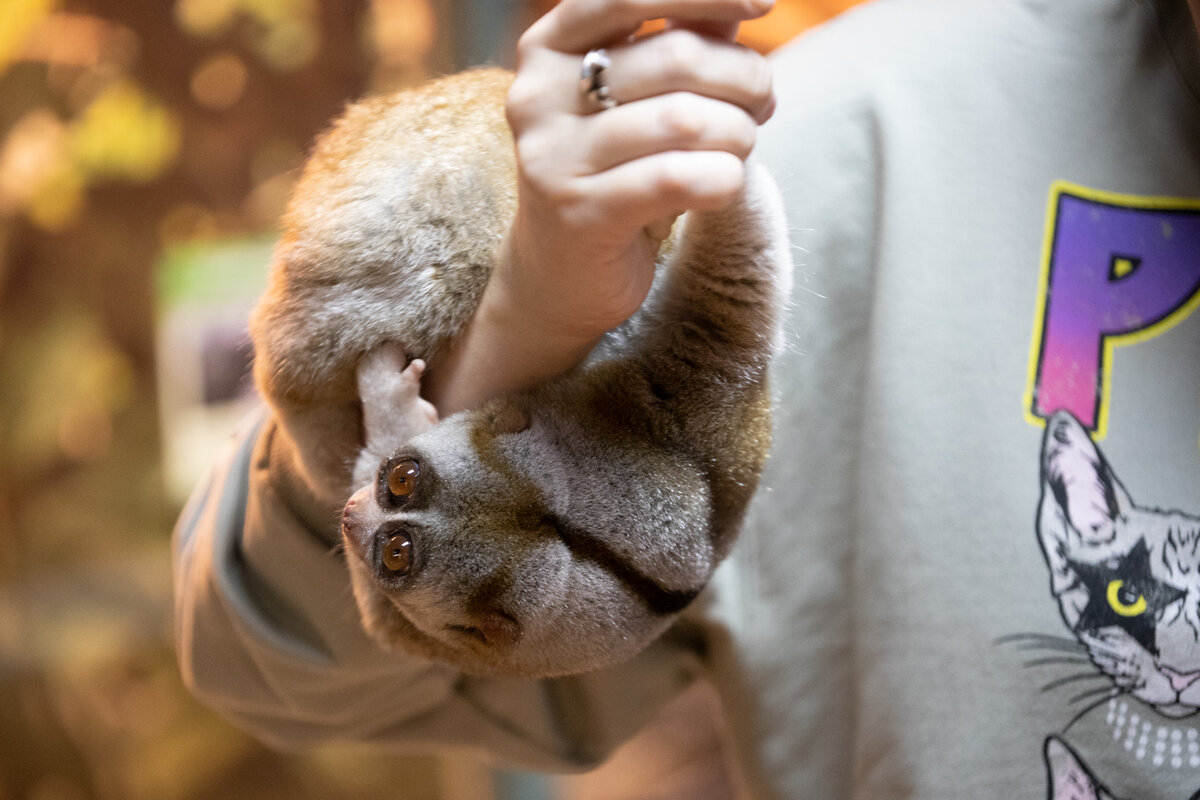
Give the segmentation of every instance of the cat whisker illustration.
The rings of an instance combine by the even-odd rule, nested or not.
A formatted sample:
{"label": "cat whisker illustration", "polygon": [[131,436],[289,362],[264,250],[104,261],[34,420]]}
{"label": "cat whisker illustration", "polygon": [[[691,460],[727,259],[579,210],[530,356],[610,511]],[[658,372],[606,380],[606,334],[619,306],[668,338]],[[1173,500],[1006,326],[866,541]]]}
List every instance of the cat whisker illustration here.
{"label": "cat whisker illustration", "polygon": [[[1041,692],[1047,692],[1067,684],[1087,680],[1094,680],[1099,679],[1107,681],[1109,680],[1108,676],[1094,671],[1079,673],[1056,679],[1041,687]],[[1110,687],[1104,687],[1101,691],[1108,691]]]}
{"label": "cat whisker illustration", "polygon": [[1082,643],[1075,640],[1064,640],[1057,641],[1050,640],[1044,641],[1031,641],[1023,643],[1017,645],[1016,649],[1023,652],[1032,651],[1054,651],[1070,653],[1083,653],[1087,652],[1087,647]]}
{"label": "cat whisker illustration", "polygon": [[1052,656],[1033,659],[1023,662],[1022,666],[1029,668],[1055,664],[1082,665],[1092,665],[1091,659],[1085,656],[1081,655],[1079,656]]}
{"label": "cat whisker illustration", "polygon": [[992,643],[997,646],[1022,642],[1028,643],[1022,649],[1036,649],[1036,644],[1044,644],[1051,648],[1056,647],[1068,647],[1072,649],[1084,649],[1084,645],[1075,638],[1061,635],[1054,635],[1037,632],[1019,632],[998,637]]}
{"label": "cat whisker illustration", "polygon": [[1129,693],[1130,690],[1114,686],[1078,695],[1070,700],[1071,703],[1076,702],[1087,695],[1093,695],[1100,691],[1104,692],[1103,696],[1082,708],[1062,729],[1061,734],[1065,735],[1076,722],[1096,708],[1107,703],[1112,699],[1120,695]]}
{"label": "cat whisker illustration", "polygon": [[[1073,704],[1098,695],[1106,695],[1105,699],[1111,696],[1114,696],[1122,691],[1119,687],[1111,686],[1101,687],[1094,689],[1084,691],[1072,697],[1068,700],[1068,704]],[[1108,678],[1103,675],[1099,677]]]}

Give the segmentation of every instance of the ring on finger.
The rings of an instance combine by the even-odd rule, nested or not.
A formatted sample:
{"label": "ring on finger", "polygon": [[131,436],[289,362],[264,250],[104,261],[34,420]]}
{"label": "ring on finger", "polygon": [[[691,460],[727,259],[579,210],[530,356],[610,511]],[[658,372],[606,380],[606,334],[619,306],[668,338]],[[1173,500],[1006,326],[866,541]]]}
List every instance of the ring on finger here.
{"label": "ring on finger", "polygon": [[582,60],[579,85],[581,94],[598,110],[610,109],[619,103],[611,95],[610,89],[606,81],[606,74],[611,65],[611,61],[606,49],[600,48],[587,51]]}

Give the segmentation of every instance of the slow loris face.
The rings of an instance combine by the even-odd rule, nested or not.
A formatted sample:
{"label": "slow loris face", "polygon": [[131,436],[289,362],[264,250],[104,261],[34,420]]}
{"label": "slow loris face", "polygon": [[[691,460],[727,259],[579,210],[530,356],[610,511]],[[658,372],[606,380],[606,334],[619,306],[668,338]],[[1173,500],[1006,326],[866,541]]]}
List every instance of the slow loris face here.
{"label": "slow loris face", "polygon": [[[605,541],[587,530],[635,529],[629,510],[646,515],[637,493],[612,480],[624,470],[580,470],[579,455],[563,445],[564,427],[551,411],[530,415],[508,403],[492,404],[479,411],[456,415],[431,428],[419,407],[419,361],[401,371],[403,354],[397,348],[367,357],[358,370],[368,444],[356,473],[365,483],[345,505],[341,527],[355,594],[366,629],[381,643],[457,664],[468,671],[546,676],[595,668],[629,658],[663,630],[705,582],[712,552],[676,552],[677,563],[649,563],[657,579],[648,578],[639,566],[645,556],[629,550],[626,536]],[[707,494],[699,484],[681,495],[674,516],[679,534],[704,528]],[[395,421],[408,419],[407,430],[423,429],[410,439]],[[584,448],[605,458],[595,441]],[[661,585],[664,576],[676,578],[671,587]],[[661,476],[672,477],[669,464]]]}

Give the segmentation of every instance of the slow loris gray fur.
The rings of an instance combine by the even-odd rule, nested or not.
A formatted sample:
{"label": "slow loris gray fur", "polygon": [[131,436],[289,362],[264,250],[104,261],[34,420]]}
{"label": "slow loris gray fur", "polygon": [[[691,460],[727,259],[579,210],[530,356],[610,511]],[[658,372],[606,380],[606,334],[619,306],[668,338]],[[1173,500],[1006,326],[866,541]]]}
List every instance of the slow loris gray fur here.
{"label": "slow loris gray fur", "polygon": [[258,384],[300,456],[302,478],[317,498],[331,507],[345,503],[341,526],[354,592],[366,630],[384,645],[453,664],[470,673],[549,677],[595,669],[630,658],[664,631],[705,585],[733,544],[768,450],[770,429],[766,368],[776,345],[791,268],[780,200],[767,174],[751,167],[744,196],[720,212],[687,213],[661,255],[655,286],[641,312],[606,338],[581,368],[538,388],[506,396],[439,422],[418,395],[421,361],[405,367],[406,356],[433,362],[471,317],[515,208],[515,165],[502,104],[511,75],[491,68],[442,79],[414,90],[353,105],[317,145],[290,204],[268,289],[252,318]]}

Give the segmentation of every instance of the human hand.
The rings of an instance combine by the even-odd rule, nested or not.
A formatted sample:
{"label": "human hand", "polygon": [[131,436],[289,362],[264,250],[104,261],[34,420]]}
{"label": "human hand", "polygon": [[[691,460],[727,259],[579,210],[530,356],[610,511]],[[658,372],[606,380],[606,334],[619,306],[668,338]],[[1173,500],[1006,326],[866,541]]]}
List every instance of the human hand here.
{"label": "human hand", "polygon": [[[734,42],[739,22],[768,13],[775,0],[564,0],[523,34],[518,46],[518,69],[505,106],[515,142],[518,172],[518,211],[473,320],[442,360],[431,368],[425,392],[444,416],[504,392],[525,388],[562,372],[581,361],[604,332],[622,323],[639,308],[651,288],[658,248],[677,216],[686,210],[717,210],[741,193],[745,161],[754,146],[757,127],[774,111],[771,70],[764,56]],[[601,111],[579,88],[584,53],[605,47],[611,63],[603,76],[617,105]],[[633,40],[643,21],[667,19],[665,30]]]}
{"label": "human hand", "polygon": [[[517,76],[509,94],[507,112],[517,151],[520,202],[505,254],[488,288],[516,308],[535,309],[547,333],[591,341],[630,316],[644,301],[653,279],[655,255],[674,218],[687,209],[719,209],[742,190],[744,161],[754,146],[756,129],[774,110],[770,68],[764,57],[734,42],[739,21],[766,14],[774,0],[565,0],[526,31],[519,44]],[[580,67],[586,50],[605,47],[611,62],[604,76],[616,106],[600,112],[579,90]],[[666,30],[632,41],[631,36],[645,20],[667,18]]]}

